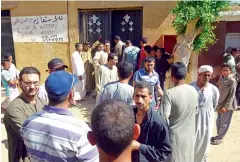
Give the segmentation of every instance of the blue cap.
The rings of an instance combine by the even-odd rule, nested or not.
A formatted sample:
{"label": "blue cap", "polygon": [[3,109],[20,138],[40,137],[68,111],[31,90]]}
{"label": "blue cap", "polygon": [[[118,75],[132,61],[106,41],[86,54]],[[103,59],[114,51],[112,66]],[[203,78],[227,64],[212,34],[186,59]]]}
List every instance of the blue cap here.
{"label": "blue cap", "polygon": [[69,72],[63,71],[58,71],[51,73],[48,77],[45,83],[45,88],[48,94],[48,98],[53,101],[59,101],[66,97],[70,92],[74,85],[78,82],[78,78],[76,75],[68,73]]}

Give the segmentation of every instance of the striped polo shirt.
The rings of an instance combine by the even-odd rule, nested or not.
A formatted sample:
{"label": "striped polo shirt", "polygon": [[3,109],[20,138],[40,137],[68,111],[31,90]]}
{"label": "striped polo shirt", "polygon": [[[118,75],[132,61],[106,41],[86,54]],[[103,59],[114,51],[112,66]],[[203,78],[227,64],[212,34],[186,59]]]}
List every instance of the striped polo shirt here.
{"label": "striped polo shirt", "polygon": [[37,113],[29,117],[24,123],[21,129],[21,136],[22,136],[27,149],[28,155],[30,158],[31,162],[74,162],[78,161],[85,162],[99,162],[98,149],[90,144],[87,138],[87,134],[90,129],[87,124],[83,121],[78,120],[73,117],[70,111],[62,108],[58,108],[50,106],[45,106],[43,111]]}

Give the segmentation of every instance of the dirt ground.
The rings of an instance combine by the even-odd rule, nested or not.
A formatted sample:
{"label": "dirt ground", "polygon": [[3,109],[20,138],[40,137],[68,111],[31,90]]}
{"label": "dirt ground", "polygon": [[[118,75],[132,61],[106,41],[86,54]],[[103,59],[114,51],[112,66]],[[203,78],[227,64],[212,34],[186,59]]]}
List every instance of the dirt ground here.
{"label": "dirt ground", "polygon": [[[212,146],[211,144],[209,157],[207,162],[240,162],[240,111],[236,111],[233,116],[233,119],[231,125],[229,129],[223,143],[222,144],[217,146]],[[89,117],[94,107],[95,103],[95,99],[91,98],[81,102],[81,108],[74,107],[70,109],[74,117],[87,121],[89,121]],[[7,137],[5,127],[2,122],[1,125],[1,161],[3,162],[7,162],[8,160],[8,156]],[[216,128],[214,126],[214,133],[216,132]],[[4,98],[4,97],[0,98],[3,102]],[[1,114],[1,118],[3,118],[4,114]]]}

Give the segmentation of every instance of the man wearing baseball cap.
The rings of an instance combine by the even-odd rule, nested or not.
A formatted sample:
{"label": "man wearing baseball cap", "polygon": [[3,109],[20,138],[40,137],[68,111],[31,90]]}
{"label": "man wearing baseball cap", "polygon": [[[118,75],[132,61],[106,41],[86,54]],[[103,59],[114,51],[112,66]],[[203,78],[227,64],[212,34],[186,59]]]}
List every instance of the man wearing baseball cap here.
{"label": "man wearing baseball cap", "polygon": [[[55,58],[51,60],[48,63],[48,69],[45,71],[50,73],[49,74],[53,73],[51,72],[60,71],[65,71],[65,68],[68,68],[68,66],[64,64],[63,60],[58,58]],[[45,88],[45,84],[44,84],[39,87],[38,96],[40,99],[41,100],[46,102],[46,103],[50,102],[48,100],[48,96],[46,91]]]}
{"label": "man wearing baseball cap", "polygon": [[50,74],[45,83],[45,87],[48,95],[49,100],[49,104],[44,107],[42,111],[31,116],[25,121],[21,130],[21,134],[27,147],[28,154],[31,161],[39,161],[40,158],[42,162],[43,161],[56,161],[61,162],[65,161],[72,162],[79,161],[90,162],[98,162],[98,152],[97,148],[93,146],[88,142],[87,135],[88,131],[92,131],[84,121],[78,120],[74,118],[69,110],[70,102],[72,98],[73,86],[79,81],[77,76],[64,71],[57,71]]}

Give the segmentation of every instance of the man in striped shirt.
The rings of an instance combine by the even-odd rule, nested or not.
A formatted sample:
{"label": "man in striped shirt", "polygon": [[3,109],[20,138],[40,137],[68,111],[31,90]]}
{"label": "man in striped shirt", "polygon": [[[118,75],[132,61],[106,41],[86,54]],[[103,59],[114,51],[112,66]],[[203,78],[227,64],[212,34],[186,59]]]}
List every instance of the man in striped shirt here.
{"label": "man in striped shirt", "polygon": [[97,148],[93,146],[89,143],[87,138],[87,134],[90,129],[84,121],[80,121],[74,118],[71,113],[68,109],[70,102],[72,98],[72,87],[76,84],[78,80],[77,76],[76,76],[64,71],[58,71],[50,74],[45,83],[45,87],[48,94],[49,101],[49,105],[44,107],[43,111],[42,111],[31,116],[25,121],[21,130],[21,134],[27,149],[31,162],[73,162],[77,161],[86,162],[97,162],[99,161]]}

